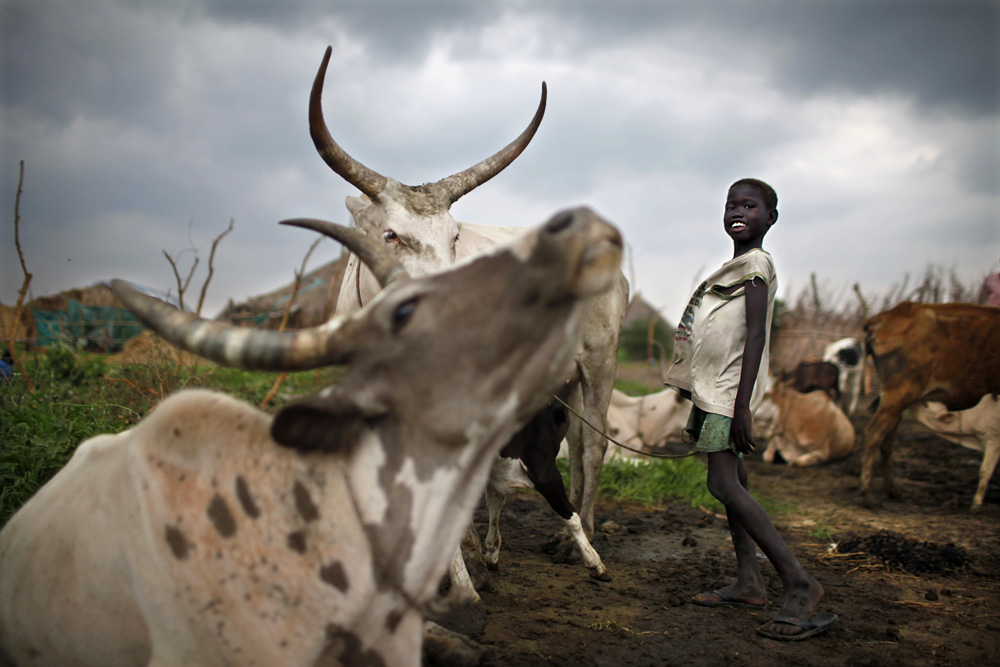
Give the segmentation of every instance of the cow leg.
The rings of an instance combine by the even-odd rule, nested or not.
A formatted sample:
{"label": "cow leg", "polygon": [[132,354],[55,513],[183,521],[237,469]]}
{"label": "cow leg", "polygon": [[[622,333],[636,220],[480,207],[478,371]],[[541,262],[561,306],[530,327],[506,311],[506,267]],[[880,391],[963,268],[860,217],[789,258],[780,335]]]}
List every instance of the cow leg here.
{"label": "cow leg", "polygon": [[[894,437],[901,415],[903,402],[891,400],[889,396],[882,396],[877,410],[871,421],[866,428],[862,454],[860,481],[860,490],[864,495],[866,504],[873,506],[878,505],[871,487],[871,483],[876,451],[881,451],[883,471],[889,470],[889,476],[885,481],[887,490],[894,491],[895,483],[891,478],[891,463],[886,457],[891,455],[891,441]],[[885,442],[889,441],[888,447]]]}
{"label": "cow leg", "polygon": [[582,521],[579,514],[575,511],[566,494],[562,479],[553,459],[538,471],[538,475],[532,480],[537,491],[543,496],[550,506],[563,520],[572,542],[563,542],[558,549],[553,560],[563,562],[568,559],[573,543],[578,547],[584,563],[590,570],[590,575],[596,579],[603,581],[611,580],[601,559],[582,529]]}
{"label": "cow leg", "polygon": [[994,440],[985,442],[983,458],[979,473],[979,481],[977,489],[971,505],[971,510],[976,511],[981,509],[988,485],[1000,457],[1000,440]]}
{"label": "cow leg", "polygon": [[501,537],[499,527],[500,515],[506,500],[506,495],[494,489],[492,485],[488,485],[486,490],[487,506],[489,514],[489,524],[488,533],[484,545],[484,558],[488,567],[492,570],[497,570],[499,566],[499,558],[501,543]]}
{"label": "cow leg", "polygon": [[481,604],[481,599],[473,584],[464,560],[461,545],[454,554],[449,567],[451,586],[445,601],[447,607],[461,607],[470,604]]}
{"label": "cow leg", "polygon": [[600,581],[611,581],[611,577],[608,573],[600,557],[584,533],[582,527],[582,522],[579,515],[574,512],[570,518],[565,520],[565,524],[579,549],[584,563],[590,571],[590,576]]}
{"label": "cow leg", "polygon": [[[594,534],[594,514],[599,479],[607,446],[605,435],[607,431],[607,414],[614,382],[593,383],[593,378],[614,377],[614,366],[605,374],[597,373],[591,376],[592,368],[582,375],[578,397],[576,389],[570,397],[578,400],[569,403],[575,408],[582,404],[581,414],[592,427],[573,418],[567,436],[570,446],[571,470],[571,502],[580,514],[584,533],[591,539]],[[572,436],[576,436],[578,445],[574,446]],[[579,461],[574,465],[574,450]],[[582,479],[578,484],[578,474]]]}

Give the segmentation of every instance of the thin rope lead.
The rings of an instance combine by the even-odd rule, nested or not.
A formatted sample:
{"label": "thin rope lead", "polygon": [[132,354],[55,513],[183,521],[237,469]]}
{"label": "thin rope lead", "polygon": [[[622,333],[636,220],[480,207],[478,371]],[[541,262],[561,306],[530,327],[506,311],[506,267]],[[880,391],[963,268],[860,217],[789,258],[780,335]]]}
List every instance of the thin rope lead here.
{"label": "thin rope lead", "polygon": [[612,438],[592,424],[565,402],[557,396],[553,395],[553,398],[565,407],[582,422],[592,429],[610,442],[622,448],[644,456],[655,458],[668,458],[672,459],[689,457],[698,453],[696,449],[692,449],[688,452],[684,454],[664,454],[648,453],[625,445]]}

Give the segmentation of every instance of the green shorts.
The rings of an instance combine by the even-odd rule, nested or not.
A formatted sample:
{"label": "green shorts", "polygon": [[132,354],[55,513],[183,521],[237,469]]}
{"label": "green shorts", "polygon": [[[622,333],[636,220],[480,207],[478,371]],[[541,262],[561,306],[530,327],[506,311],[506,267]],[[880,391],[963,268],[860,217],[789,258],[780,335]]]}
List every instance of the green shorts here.
{"label": "green shorts", "polygon": [[730,431],[732,419],[715,413],[708,413],[696,406],[693,406],[684,431],[687,441],[695,444],[694,450],[701,452],[719,452],[729,450],[742,458],[742,454],[738,452],[730,439]]}

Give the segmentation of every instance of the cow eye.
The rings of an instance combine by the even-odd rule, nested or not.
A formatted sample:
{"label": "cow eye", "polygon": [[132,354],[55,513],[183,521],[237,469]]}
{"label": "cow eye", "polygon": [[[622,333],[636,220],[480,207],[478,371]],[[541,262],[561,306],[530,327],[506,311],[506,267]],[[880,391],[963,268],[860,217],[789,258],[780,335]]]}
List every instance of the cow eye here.
{"label": "cow eye", "polygon": [[392,315],[392,324],[394,332],[400,330],[408,321],[414,312],[419,299],[415,297],[397,305]]}
{"label": "cow eye", "polygon": [[396,241],[398,238],[397,234],[393,230],[389,229],[383,233],[383,239],[387,242]]}

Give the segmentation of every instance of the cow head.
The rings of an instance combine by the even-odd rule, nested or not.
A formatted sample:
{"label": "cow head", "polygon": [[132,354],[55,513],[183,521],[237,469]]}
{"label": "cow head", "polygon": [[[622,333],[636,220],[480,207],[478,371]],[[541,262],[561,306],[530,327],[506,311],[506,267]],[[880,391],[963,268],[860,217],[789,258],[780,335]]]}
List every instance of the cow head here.
{"label": "cow head", "polygon": [[301,370],[346,362],[348,369],[339,384],[285,408],[275,420],[272,432],[277,442],[304,450],[337,450],[350,442],[357,428],[377,423],[379,427],[421,433],[419,439],[459,446],[472,439],[469,429],[479,415],[488,415],[504,428],[516,426],[538,409],[570,371],[590,298],[614,286],[620,270],[621,238],[617,230],[587,208],[564,211],[511,244],[447,271],[412,279],[380,244],[356,231],[320,221],[290,221],[337,237],[371,267],[386,289],[361,310],[312,328],[288,332],[249,330],[197,318],[137,292],[120,281],[113,282],[113,290],[142,321],[174,345],[225,365],[262,370]]}
{"label": "cow head", "polygon": [[[516,139],[492,156],[465,170],[435,182],[416,186],[409,186],[375,172],[353,158],[334,141],[325,124],[321,102],[324,81],[331,53],[328,46],[313,85],[309,105],[310,134],[320,155],[331,169],[362,192],[361,197],[348,197],[345,203],[358,229],[387,248],[403,265],[411,275],[424,275],[454,263],[460,227],[450,213],[450,206],[461,197],[499,173],[521,154],[533,137],[543,117],[546,103],[546,88],[543,82],[540,103],[530,124]],[[361,298],[353,295],[352,309],[370,301],[380,288],[371,274],[362,271],[359,282],[354,286]],[[345,312],[346,297],[338,300],[338,311]],[[362,266],[352,265],[356,272]]]}

